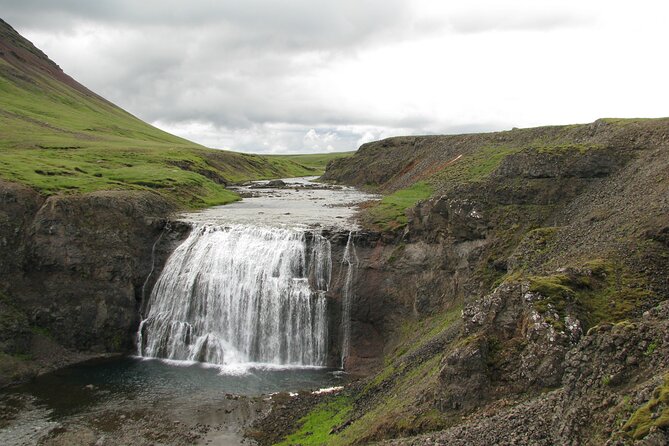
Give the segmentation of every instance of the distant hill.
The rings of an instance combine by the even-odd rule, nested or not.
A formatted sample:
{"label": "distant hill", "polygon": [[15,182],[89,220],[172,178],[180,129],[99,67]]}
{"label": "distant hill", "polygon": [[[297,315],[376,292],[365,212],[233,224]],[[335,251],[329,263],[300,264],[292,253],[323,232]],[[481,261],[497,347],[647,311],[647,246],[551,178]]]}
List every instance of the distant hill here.
{"label": "distant hill", "polygon": [[[533,181],[525,185],[518,181],[507,188],[529,191],[544,178],[579,178],[584,171],[569,172],[570,168],[580,163],[582,159],[605,159],[612,166],[636,156],[644,150],[665,144],[669,134],[669,118],[651,119],[601,119],[589,124],[539,127],[498,132],[456,135],[406,136],[390,138],[363,144],[353,157],[334,160],[328,167],[323,180],[348,184],[388,195],[381,202],[367,209],[363,218],[373,226],[387,229],[401,227],[407,224],[406,212],[420,200],[452,194],[462,194],[464,189],[471,187],[482,187],[494,180],[509,174],[511,170],[528,170],[522,174]],[[604,174],[606,169],[600,166],[595,176]]]}
{"label": "distant hill", "polygon": [[280,157],[266,157],[209,149],[158,129],[144,122],[91,91],[63,72],[59,66],[5,22],[0,19],[0,179],[27,185],[46,195],[65,192],[78,193],[112,189],[148,190],[157,192],[184,207],[198,207],[224,203],[237,199],[237,195],[223,188],[225,184],[247,180],[320,174],[323,169]]}

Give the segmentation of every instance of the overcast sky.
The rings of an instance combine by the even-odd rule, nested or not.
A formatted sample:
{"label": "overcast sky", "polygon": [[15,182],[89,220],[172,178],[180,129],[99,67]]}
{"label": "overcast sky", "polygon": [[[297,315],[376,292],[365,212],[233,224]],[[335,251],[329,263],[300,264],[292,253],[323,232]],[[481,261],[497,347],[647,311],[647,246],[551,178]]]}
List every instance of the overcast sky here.
{"label": "overcast sky", "polygon": [[669,115],[669,1],[475,0],[457,2],[434,0],[116,0],[0,0],[0,15],[81,83],[146,121],[163,129],[211,147],[258,153],[287,153],[353,150],[364,142],[394,135],[473,132],[552,124],[589,122],[601,117],[657,117]]}

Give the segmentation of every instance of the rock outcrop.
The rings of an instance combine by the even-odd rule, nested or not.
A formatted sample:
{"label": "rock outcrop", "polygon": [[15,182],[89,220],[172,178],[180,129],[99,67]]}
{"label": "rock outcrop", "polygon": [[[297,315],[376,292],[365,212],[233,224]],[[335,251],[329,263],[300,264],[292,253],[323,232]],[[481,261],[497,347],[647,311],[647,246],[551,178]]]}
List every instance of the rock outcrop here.
{"label": "rock outcrop", "polygon": [[165,239],[152,254],[153,247],[163,232],[167,214],[174,208],[156,194],[108,191],[82,195],[64,195],[43,197],[27,188],[11,183],[0,183],[0,243],[4,247],[0,252],[1,315],[0,330],[1,353],[32,359],[32,337],[46,338],[53,343],[75,351],[102,352],[125,352],[132,348],[133,336],[138,322],[139,306],[151,283],[147,283],[148,275],[154,268],[153,281],[170,248]]}
{"label": "rock outcrop", "polygon": [[392,194],[421,180],[432,187],[432,197],[407,208],[405,223],[380,228],[367,218],[368,228],[355,237],[360,267],[355,280],[352,328],[355,332],[347,364],[352,372],[372,375],[352,390],[349,400],[353,408],[344,425],[330,433],[341,444],[362,444],[402,437],[387,444],[666,444],[669,440],[667,325],[669,257],[666,233],[669,220],[669,119],[631,121],[603,120],[587,125],[542,128],[478,135],[393,138],[364,145],[353,158],[331,162],[324,178]]}

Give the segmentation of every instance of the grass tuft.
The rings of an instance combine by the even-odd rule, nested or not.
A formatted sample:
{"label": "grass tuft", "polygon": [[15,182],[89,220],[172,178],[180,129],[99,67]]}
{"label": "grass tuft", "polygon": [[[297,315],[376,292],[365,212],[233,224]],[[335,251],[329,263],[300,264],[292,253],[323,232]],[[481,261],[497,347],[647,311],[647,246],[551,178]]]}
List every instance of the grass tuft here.
{"label": "grass tuft", "polygon": [[344,395],[339,395],[331,399],[319,404],[308,414],[299,420],[300,428],[295,432],[287,437],[277,445],[321,445],[326,444],[333,438],[332,434],[334,429],[344,423],[352,412],[353,408],[350,398]]}
{"label": "grass tuft", "polygon": [[385,196],[382,200],[372,207],[368,209],[365,218],[370,223],[384,230],[392,230],[400,228],[407,225],[408,221],[406,210],[416,205],[419,201],[427,199],[431,196],[433,191],[432,186],[425,182],[418,182],[408,188],[399,190],[389,195]]}
{"label": "grass tuft", "polygon": [[530,291],[540,294],[543,298],[533,303],[539,312],[545,312],[550,309],[558,312],[561,318],[565,316],[567,308],[573,310],[585,324],[585,329],[604,322],[617,323],[634,317],[637,312],[653,301],[653,293],[647,289],[643,277],[626,270],[621,265],[599,259],[586,263],[580,268],[569,269],[564,273],[547,276],[526,276],[530,283]]}

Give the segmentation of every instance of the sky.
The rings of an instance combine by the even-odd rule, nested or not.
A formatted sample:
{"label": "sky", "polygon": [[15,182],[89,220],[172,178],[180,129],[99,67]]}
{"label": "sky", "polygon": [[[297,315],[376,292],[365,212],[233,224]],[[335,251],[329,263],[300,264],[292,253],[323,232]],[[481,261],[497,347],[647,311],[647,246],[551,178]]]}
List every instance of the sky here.
{"label": "sky", "polygon": [[0,16],[80,82],[150,124],[207,146],[254,153],[302,153],[356,150],[361,143],[396,135],[469,133],[546,125],[590,122],[603,117],[661,117],[669,115],[669,60],[667,56],[669,1],[493,0],[446,1],[438,0],[131,0],[0,0]]}

